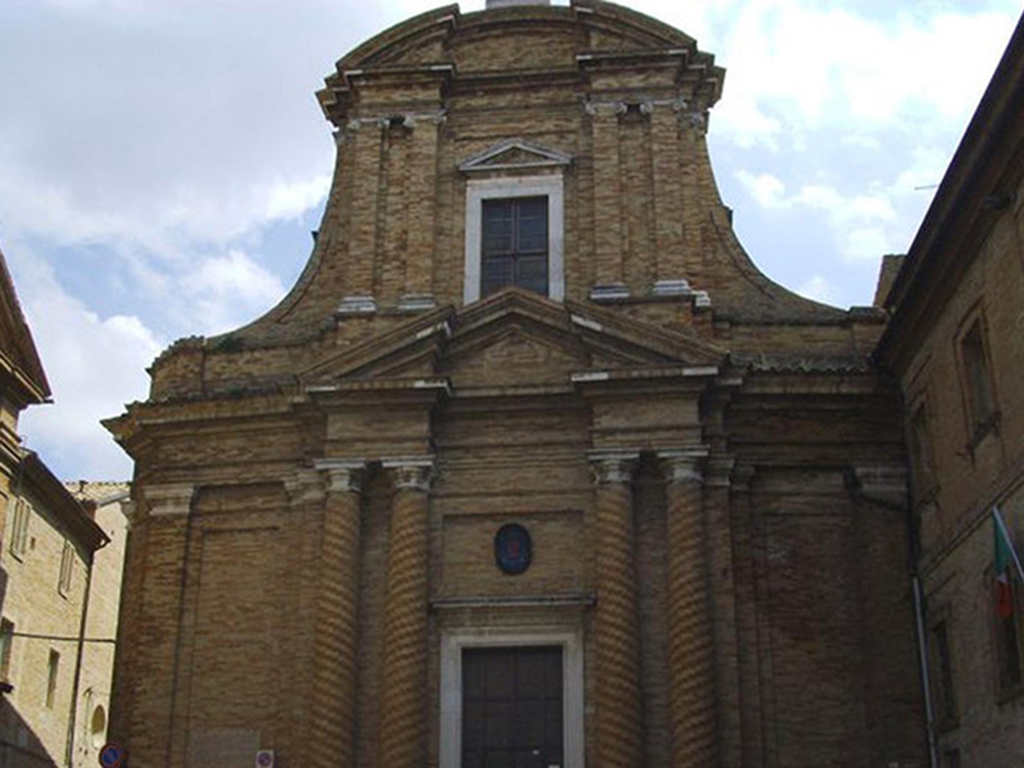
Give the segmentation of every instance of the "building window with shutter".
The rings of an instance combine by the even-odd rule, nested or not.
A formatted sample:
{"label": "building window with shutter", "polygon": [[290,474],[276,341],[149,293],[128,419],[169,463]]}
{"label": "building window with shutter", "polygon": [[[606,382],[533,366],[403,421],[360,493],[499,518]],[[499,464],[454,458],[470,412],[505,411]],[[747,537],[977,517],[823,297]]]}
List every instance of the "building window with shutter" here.
{"label": "building window with shutter", "polygon": [[972,442],[977,442],[994,424],[997,416],[986,337],[981,317],[976,317],[969,325],[967,331],[960,337],[960,353],[964,392]]}
{"label": "building window with shutter", "polygon": [[472,179],[466,184],[464,303],[469,304],[509,286],[515,286],[541,294],[555,301],[563,301],[565,294],[564,256],[564,189],[561,175]]}
{"label": "building window with shutter", "polygon": [[65,540],[62,552],[58,584],[58,591],[61,595],[66,597],[70,591],[74,566],[75,553],[74,548],[69,540]]}
{"label": "building window with shutter", "polygon": [[908,426],[908,438],[914,485],[919,502],[931,496],[935,490],[936,483],[929,425],[925,405],[923,401],[913,410]]}
{"label": "building window with shutter", "polygon": [[0,681],[8,681],[10,673],[10,664],[13,647],[14,633],[15,627],[14,623],[5,618],[0,621]]}
{"label": "building window with shutter", "polygon": [[934,710],[939,728],[945,730],[955,726],[958,719],[952,658],[947,620],[942,620],[933,625],[930,632],[929,644],[932,696]]}
{"label": "building window with shutter", "polygon": [[45,700],[45,706],[48,708],[53,708],[55,700],[59,674],[60,654],[56,651],[51,649],[49,654],[46,695]]}
{"label": "building window with shutter", "polygon": [[548,201],[546,197],[483,200],[482,210],[483,228],[482,242],[481,295],[485,297],[505,287],[516,286],[544,295],[548,295]]}
{"label": "building window with shutter", "polygon": [[19,559],[23,558],[28,548],[28,538],[31,513],[31,507],[25,499],[19,497],[15,503],[11,529],[9,549],[12,555]]}

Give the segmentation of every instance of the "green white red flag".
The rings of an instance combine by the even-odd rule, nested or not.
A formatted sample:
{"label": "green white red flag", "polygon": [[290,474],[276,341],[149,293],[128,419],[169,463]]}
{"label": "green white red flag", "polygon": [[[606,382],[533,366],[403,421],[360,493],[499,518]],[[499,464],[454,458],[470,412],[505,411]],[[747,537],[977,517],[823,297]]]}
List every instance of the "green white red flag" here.
{"label": "green white red flag", "polygon": [[1011,582],[1014,565],[1019,576],[1024,580],[1024,572],[1022,572],[1021,565],[998,507],[993,507],[992,512],[994,536],[994,560],[996,612],[999,618],[1009,618],[1014,613],[1014,606],[1012,586]]}

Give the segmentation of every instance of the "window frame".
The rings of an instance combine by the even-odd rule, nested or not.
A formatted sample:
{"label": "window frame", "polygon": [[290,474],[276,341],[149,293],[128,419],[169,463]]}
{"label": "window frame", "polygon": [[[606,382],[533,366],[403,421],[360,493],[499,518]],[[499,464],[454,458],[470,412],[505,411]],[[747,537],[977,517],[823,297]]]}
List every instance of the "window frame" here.
{"label": "window frame", "polygon": [[23,560],[28,550],[30,521],[32,514],[32,506],[24,497],[18,496],[15,500],[10,536],[9,549],[10,554],[18,560]]}
{"label": "window frame", "polygon": [[934,498],[938,494],[939,485],[933,437],[933,427],[927,393],[922,393],[912,403],[906,423],[906,433],[909,452],[913,487],[916,493],[915,502],[919,504]]}
{"label": "window frame", "polygon": [[[956,728],[959,722],[959,703],[957,693],[955,656],[952,645],[953,635],[950,629],[950,613],[948,606],[936,612],[928,627],[928,651],[933,711],[935,715],[937,728],[942,732]],[[937,642],[941,631],[945,641],[945,655],[941,651]]]}
{"label": "window frame", "polygon": [[59,684],[60,665],[61,655],[57,650],[51,648],[49,652],[47,668],[47,673],[46,690],[44,702],[46,708],[52,710],[55,706]]}
{"label": "window frame", "polygon": [[563,768],[584,768],[584,670],[582,629],[565,627],[529,627],[518,633],[510,627],[507,631],[493,627],[477,627],[446,630],[442,632],[440,654],[440,723],[439,768],[460,768],[462,753],[462,651],[466,648],[483,648],[529,646],[561,646],[563,650]]}
{"label": "window frame", "polygon": [[[983,310],[980,306],[976,306],[965,317],[961,324],[955,340],[964,416],[968,437],[968,443],[972,450],[988,434],[996,430],[1000,417],[999,400],[996,388],[987,324]],[[980,398],[971,358],[966,354],[968,338],[976,331],[980,347],[980,362],[984,376],[988,402],[988,414],[977,414],[977,402]]]}
{"label": "window frame", "polygon": [[14,621],[5,616],[0,619],[0,681],[9,682],[14,639],[16,628]]}
{"label": "window frame", "polygon": [[75,550],[73,544],[69,539],[65,539],[63,544],[57,588],[58,593],[62,596],[66,598],[70,592],[72,583],[74,570]]}
{"label": "window frame", "polygon": [[473,179],[466,182],[464,282],[463,299],[465,305],[480,301],[482,292],[482,266],[483,204],[484,200],[538,197],[546,197],[548,202],[548,298],[561,302],[565,296],[564,253],[564,180],[561,174]]}

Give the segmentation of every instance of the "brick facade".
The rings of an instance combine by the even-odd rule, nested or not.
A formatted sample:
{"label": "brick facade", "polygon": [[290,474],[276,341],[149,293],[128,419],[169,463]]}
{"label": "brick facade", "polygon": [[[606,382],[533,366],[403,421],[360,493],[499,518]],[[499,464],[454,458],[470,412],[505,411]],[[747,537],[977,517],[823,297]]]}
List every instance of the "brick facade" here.
{"label": "brick facade", "polygon": [[[111,733],[128,745],[134,766],[249,766],[257,749],[273,749],[278,765],[454,766],[460,749],[459,649],[489,644],[560,644],[565,650],[565,766],[922,766],[926,760],[907,563],[904,452],[897,391],[874,371],[869,358],[886,316],[870,307],[843,312],[797,297],[766,279],[741,249],[715,187],[704,135],[725,74],[687,35],[617,5],[575,1],[570,7],[521,6],[464,14],[450,5],[383,32],[342,59],[319,97],[338,139],[334,183],[312,256],[296,287],[270,314],[224,337],[179,341],[153,364],[151,397],[107,424],[137,464]],[[537,189],[562,205],[549,215],[549,296],[513,288],[467,302],[476,235],[475,189],[513,197]],[[533,560],[524,574],[507,576],[495,564],[494,535],[505,523],[519,523],[532,535]]]}

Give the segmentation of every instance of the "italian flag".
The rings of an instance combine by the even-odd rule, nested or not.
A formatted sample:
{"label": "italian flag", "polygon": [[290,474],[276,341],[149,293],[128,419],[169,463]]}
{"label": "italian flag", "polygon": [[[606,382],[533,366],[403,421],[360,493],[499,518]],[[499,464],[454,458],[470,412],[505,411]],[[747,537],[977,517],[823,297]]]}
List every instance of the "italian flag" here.
{"label": "italian flag", "polygon": [[1011,586],[1011,568],[1016,562],[1015,554],[1007,531],[998,508],[993,508],[994,550],[994,562],[996,611],[999,618],[1004,619],[1011,617],[1014,611],[1013,598]]}

